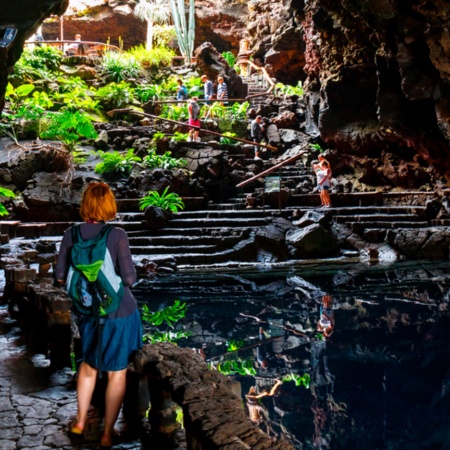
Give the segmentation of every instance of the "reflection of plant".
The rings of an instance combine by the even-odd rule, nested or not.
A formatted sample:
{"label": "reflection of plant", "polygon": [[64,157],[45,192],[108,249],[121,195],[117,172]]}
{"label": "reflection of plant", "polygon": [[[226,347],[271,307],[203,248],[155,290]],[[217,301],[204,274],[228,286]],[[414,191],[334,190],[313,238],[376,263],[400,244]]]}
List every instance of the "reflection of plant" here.
{"label": "reflection of plant", "polygon": [[161,195],[156,191],[149,191],[146,196],[142,197],[139,201],[139,206],[142,211],[149,206],[155,206],[176,213],[180,210],[184,209],[184,204],[181,198],[175,193],[168,193],[168,188],[167,186]]}
{"label": "reflection of plant", "polygon": [[[9,198],[15,198],[15,194],[10,190],[2,187],[0,187],[0,197]],[[0,216],[4,216],[9,214],[4,205],[0,203]]]}
{"label": "reflection of plant", "polygon": [[233,340],[233,339],[227,342],[227,351],[230,352],[235,351],[243,347],[244,345],[244,341],[242,340]]}
{"label": "reflection of plant", "polygon": [[236,360],[229,360],[220,362],[216,365],[213,365],[213,363],[210,363],[210,369],[214,368],[224,375],[230,375],[238,373],[243,376],[248,375],[255,376],[257,372],[253,365],[253,359],[240,360],[242,359],[238,359]]}
{"label": "reflection of plant", "polygon": [[106,152],[100,150],[95,153],[104,161],[96,165],[95,170],[96,173],[105,174],[121,174],[125,175],[129,173],[133,167],[135,162],[140,162],[141,158],[134,155],[134,149],[130,149],[124,154],[118,151]]}
{"label": "reflection of plant", "polygon": [[66,110],[61,113],[55,113],[48,115],[49,121],[46,126],[46,130],[41,133],[40,137],[44,139],[57,140],[62,141],[69,150],[73,150],[75,148],[77,140],[83,137],[88,138],[94,138],[98,136],[91,121],[87,115],[77,111],[72,113],[72,112]]}
{"label": "reflection of plant", "polygon": [[190,335],[190,332],[182,330],[176,331],[173,330],[175,323],[185,317],[188,308],[186,303],[176,299],[173,305],[169,305],[162,309],[156,312],[150,311],[148,305],[144,304],[142,310],[142,320],[152,327],[157,327],[164,324],[170,328],[170,330],[160,331],[161,330],[156,330],[151,333],[146,333],[143,337],[144,340],[148,340],[152,343],[159,342],[175,342]]}
{"label": "reflection of plant", "polygon": [[148,155],[143,158],[143,162],[144,166],[151,169],[154,168],[161,168],[170,170],[170,169],[182,167],[186,164],[186,161],[182,159],[177,159],[170,156],[172,152],[168,151],[161,156],[156,154],[155,150],[149,150]]}
{"label": "reflection of plant", "polygon": [[295,382],[295,386],[299,386],[303,385],[306,389],[309,389],[311,379],[310,375],[306,373],[301,376],[300,375],[292,373],[282,378],[283,383],[284,382],[291,382],[291,381]]}

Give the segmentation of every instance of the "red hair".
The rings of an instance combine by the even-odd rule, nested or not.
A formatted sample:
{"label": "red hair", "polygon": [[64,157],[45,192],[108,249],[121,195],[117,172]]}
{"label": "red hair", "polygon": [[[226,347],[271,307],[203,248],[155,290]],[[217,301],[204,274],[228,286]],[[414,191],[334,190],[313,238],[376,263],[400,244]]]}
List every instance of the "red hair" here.
{"label": "red hair", "polygon": [[91,182],[84,192],[80,208],[80,214],[83,220],[86,221],[90,219],[97,221],[106,221],[114,219],[117,213],[117,207],[114,195],[110,188],[106,183],[100,182]]}

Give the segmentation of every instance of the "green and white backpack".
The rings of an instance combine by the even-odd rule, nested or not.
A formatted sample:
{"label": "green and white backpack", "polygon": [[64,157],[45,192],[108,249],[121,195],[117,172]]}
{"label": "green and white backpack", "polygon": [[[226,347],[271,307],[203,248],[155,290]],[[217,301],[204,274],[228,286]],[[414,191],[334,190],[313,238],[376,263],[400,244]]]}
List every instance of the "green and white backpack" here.
{"label": "green and white backpack", "polygon": [[83,240],[80,231],[80,225],[75,225],[72,229],[73,246],[71,250],[71,262],[66,283],[66,289],[73,303],[72,308],[76,314],[99,318],[104,317],[118,308],[122,299],[124,290],[122,279],[116,272],[114,264],[107,246],[107,238],[112,228],[109,224],[104,226],[99,234],[94,239]]}

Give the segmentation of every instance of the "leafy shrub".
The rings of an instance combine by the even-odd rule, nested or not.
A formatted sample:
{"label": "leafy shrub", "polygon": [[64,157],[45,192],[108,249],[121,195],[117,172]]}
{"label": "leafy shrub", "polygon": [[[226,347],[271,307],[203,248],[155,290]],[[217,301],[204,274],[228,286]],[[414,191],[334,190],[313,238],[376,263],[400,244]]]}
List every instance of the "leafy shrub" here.
{"label": "leafy shrub", "polygon": [[142,45],[129,49],[128,53],[137,60],[140,64],[142,68],[147,69],[154,67],[169,66],[171,63],[175,53],[172,49],[165,47],[154,47],[148,50]]}
{"label": "leafy shrub", "polygon": [[[220,141],[221,143],[230,145],[234,145],[238,142],[234,140],[229,138],[230,137],[235,137],[237,136],[236,133],[230,132],[226,132],[222,134],[226,137],[220,137]],[[227,137],[225,136],[229,136]]]}
{"label": "leafy shrub", "polygon": [[69,150],[73,150],[75,147],[75,143],[81,138],[96,138],[97,134],[90,118],[85,114],[78,111],[72,112],[67,110],[59,113],[52,113],[47,115],[48,120],[45,131],[41,132],[40,137],[44,139],[59,140],[63,142]]}
{"label": "leafy shrub", "polygon": [[168,193],[168,188],[167,186],[161,195],[156,191],[149,191],[146,196],[142,197],[139,202],[139,206],[142,211],[149,206],[155,206],[176,213],[180,210],[184,209],[184,204],[181,198],[175,193]]}
{"label": "leafy shrub", "polygon": [[134,100],[133,90],[128,83],[122,81],[119,83],[111,83],[99,89],[98,90],[95,95],[106,109],[111,109],[124,107],[131,104]]}
{"label": "leafy shrub", "polygon": [[[10,190],[2,187],[0,187],[0,197],[9,198],[15,198],[15,194]],[[4,205],[0,203],[0,216],[4,216],[9,214]]]}
{"label": "leafy shrub", "polygon": [[165,308],[155,312],[150,311],[148,305],[144,304],[142,310],[142,321],[153,327],[158,327],[164,325],[170,329],[162,330],[156,330],[144,334],[143,339],[145,341],[150,341],[150,343],[163,342],[170,342],[174,343],[179,340],[189,336],[191,332],[182,330],[178,331],[173,330],[175,323],[185,317],[187,310],[187,305],[179,300],[175,300],[174,304],[165,307]]}
{"label": "leafy shrub", "polygon": [[303,96],[303,89],[301,81],[298,81],[297,85],[295,86],[285,85],[282,83],[278,83],[275,85],[276,91],[278,95],[290,96],[295,95],[299,96]]}
{"label": "leafy shrub", "polygon": [[179,142],[186,141],[189,135],[189,133],[187,133],[175,132],[171,139],[175,141],[175,142]]}
{"label": "leafy shrub", "polygon": [[189,114],[188,111],[187,104],[183,104],[181,107],[175,104],[170,104],[168,105],[164,105],[160,114],[160,117],[166,118],[172,120],[178,121],[182,121],[187,120]]}
{"label": "leafy shrub", "polygon": [[223,52],[222,55],[230,67],[232,67],[234,66],[236,62],[236,58],[234,54],[232,52],[226,51],[228,52]]}
{"label": "leafy shrub", "polygon": [[106,52],[103,56],[98,66],[98,70],[111,81],[117,82],[126,81],[127,79],[139,77],[142,73],[142,69],[140,64],[135,57],[127,53],[110,52]]}
{"label": "leafy shrub", "polygon": [[96,173],[109,175],[118,174],[125,175],[129,174],[133,167],[134,163],[142,161],[140,157],[134,155],[134,149],[129,149],[126,153],[115,151],[109,152],[105,152],[100,150],[94,153],[104,161],[96,165],[95,169],[94,169]]}
{"label": "leafy shrub", "polygon": [[157,98],[155,99],[160,99],[165,97],[165,91],[162,85],[152,84],[145,85],[140,85],[135,88],[135,94],[142,103],[145,103],[152,99]]}
{"label": "leafy shrub", "polygon": [[151,169],[154,168],[161,168],[170,170],[170,169],[183,167],[186,163],[186,161],[182,159],[178,159],[171,157],[171,152],[169,151],[165,152],[162,156],[156,154],[155,150],[149,150],[148,155],[143,158],[143,162],[144,166]]}

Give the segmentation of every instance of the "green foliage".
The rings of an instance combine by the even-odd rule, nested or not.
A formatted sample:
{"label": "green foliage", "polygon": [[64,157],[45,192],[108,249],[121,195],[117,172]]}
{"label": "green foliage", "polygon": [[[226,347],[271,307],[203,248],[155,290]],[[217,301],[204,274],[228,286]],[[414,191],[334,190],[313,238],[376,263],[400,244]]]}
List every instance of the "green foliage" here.
{"label": "green foliage", "polygon": [[85,114],[78,111],[72,112],[66,110],[59,113],[52,113],[47,115],[48,120],[45,131],[41,132],[40,137],[44,139],[59,140],[63,142],[69,150],[74,150],[76,143],[80,138],[96,138],[97,134],[90,118]]}
{"label": "green foliage", "polygon": [[230,145],[234,145],[238,142],[234,140],[229,138],[230,137],[235,137],[237,136],[236,133],[230,132],[226,132],[222,134],[225,136],[229,136],[228,138],[226,137],[221,137],[220,140],[221,143]]}
{"label": "green foliage", "polygon": [[140,157],[134,155],[134,149],[130,149],[124,154],[123,152],[119,152],[115,150],[111,152],[105,152],[100,150],[94,153],[104,161],[96,165],[95,169],[94,169],[96,173],[109,175],[118,174],[125,175],[129,174],[133,167],[134,163],[142,161]]}
{"label": "green foliage", "polygon": [[170,41],[174,39],[176,35],[173,25],[155,25],[153,38],[155,47],[167,47]]}
{"label": "green foliage", "polygon": [[244,342],[243,340],[233,340],[233,339],[227,342],[227,350],[228,352],[232,352],[238,350],[243,347],[245,343]]}
{"label": "green foliage", "polygon": [[161,195],[156,191],[149,191],[146,196],[142,197],[139,202],[139,206],[142,211],[149,206],[155,206],[176,213],[180,210],[184,209],[184,204],[181,198],[175,193],[168,193],[168,188],[167,186]]}
{"label": "green foliage", "polygon": [[321,153],[325,151],[320,145],[321,144],[314,144],[310,143],[309,146],[312,150],[319,151]]}
{"label": "green foliage", "polygon": [[12,84],[9,82],[6,88],[5,97],[8,102],[9,100],[10,111],[15,114],[19,109],[21,105],[23,105],[24,101],[36,87],[32,84],[24,84],[14,88]]}
{"label": "green foliage", "polygon": [[140,45],[129,50],[128,53],[138,61],[142,68],[147,69],[154,67],[157,68],[171,65],[172,59],[176,54],[172,49],[162,46],[154,47],[148,51],[144,46]]}
{"label": "green foliage", "polygon": [[284,382],[295,382],[296,387],[297,386],[301,386],[302,385],[307,389],[309,389],[310,385],[311,378],[309,374],[306,373],[301,376],[300,375],[292,373],[282,378],[283,383]]}
{"label": "green foliage", "polygon": [[163,132],[158,131],[154,133],[152,137],[152,142],[155,143],[166,136],[164,132]]}
{"label": "green foliage", "polygon": [[188,116],[188,111],[187,104],[182,104],[184,105],[179,106],[175,104],[171,104],[169,105],[163,105],[163,107],[160,116],[172,120],[179,121],[183,121],[187,120]]}
{"label": "green foliage", "polygon": [[133,90],[128,83],[122,81],[119,83],[111,83],[97,90],[96,94],[96,98],[98,98],[103,106],[107,109],[111,109],[120,108],[127,106],[133,103],[134,97]]}
{"label": "green foliage", "polygon": [[182,159],[178,159],[171,157],[171,153],[169,150],[162,155],[158,155],[155,150],[149,150],[148,155],[143,158],[143,163],[145,167],[150,169],[157,168],[161,168],[170,170],[171,169],[183,167],[186,163],[186,161]]}
{"label": "green foliage", "polygon": [[223,52],[222,55],[230,67],[232,67],[234,66],[236,62],[236,58],[234,54],[232,52],[226,51],[228,52]]}
{"label": "green foliage", "polygon": [[171,139],[175,141],[176,142],[181,142],[186,141],[189,135],[189,133],[187,133],[175,132]]}
{"label": "green foliage", "polygon": [[53,72],[58,72],[60,67],[63,56],[62,51],[55,47],[46,45],[42,45],[40,46],[35,46],[29,53],[25,53],[25,60],[33,67],[40,69],[47,69]]}
{"label": "green foliage", "polygon": [[185,317],[188,308],[186,302],[182,303],[179,299],[175,300],[173,305],[169,305],[158,311],[154,312],[150,311],[148,305],[144,304],[142,310],[142,321],[153,327],[158,327],[164,325],[170,329],[162,330],[157,330],[144,334],[143,339],[151,343],[160,342],[170,342],[174,343],[179,340],[189,336],[191,332],[182,330],[175,331],[174,327],[177,322]]}
{"label": "green foliage", "polygon": [[110,52],[106,52],[101,59],[99,63],[98,69],[108,80],[119,83],[119,82],[134,78],[138,78],[142,73],[142,69],[140,64],[135,57],[128,53]]}
{"label": "green foliage", "polygon": [[186,15],[185,4],[184,0],[170,0],[171,11],[180,50],[185,59],[185,63],[190,63],[192,58],[195,34],[195,0],[189,0],[189,11]]}
{"label": "green foliage", "polygon": [[62,104],[61,109],[65,109],[73,112],[79,110],[81,110],[87,113],[99,113],[99,101],[94,98],[95,93],[86,87],[79,85],[74,85],[72,88],[62,92],[56,92],[54,95],[55,100]]}
{"label": "green foliage", "polygon": [[135,94],[142,103],[145,103],[152,99],[160,99],[165,96],[164,88],[162,85],[152,84],[145,85],[140,85],[135,88]]}
{"label": "green foliage", "polygon": [[210,369],[213,368],[217,369],[219,372],[226,376],[230,375],[237,374],[244,376],[249,375],[254,376],[257,374],[256,370],[253,365],[253,360],[249,358],[244,360],[240,359],[234,360],[227,360],[219,362],[216,366],[210,363]]}
{"label": "green foliage", "polygon": [[[15,198],[15,194],[10,190],[6,188],[4,188],[0,186],[0,197],[9,198]],[[0,216],[4,216],[9,214],[5,207],[1,202],[0,204]]]}
{"label": "green foliage", "polygon": [[303,89],[301,81],[298,81],[297,85],[295,86],[285,85],[282,83],[278,83],[275,85],[276,91],[279,95],[290,96],[295,95],[299,96],[303,96]]}

